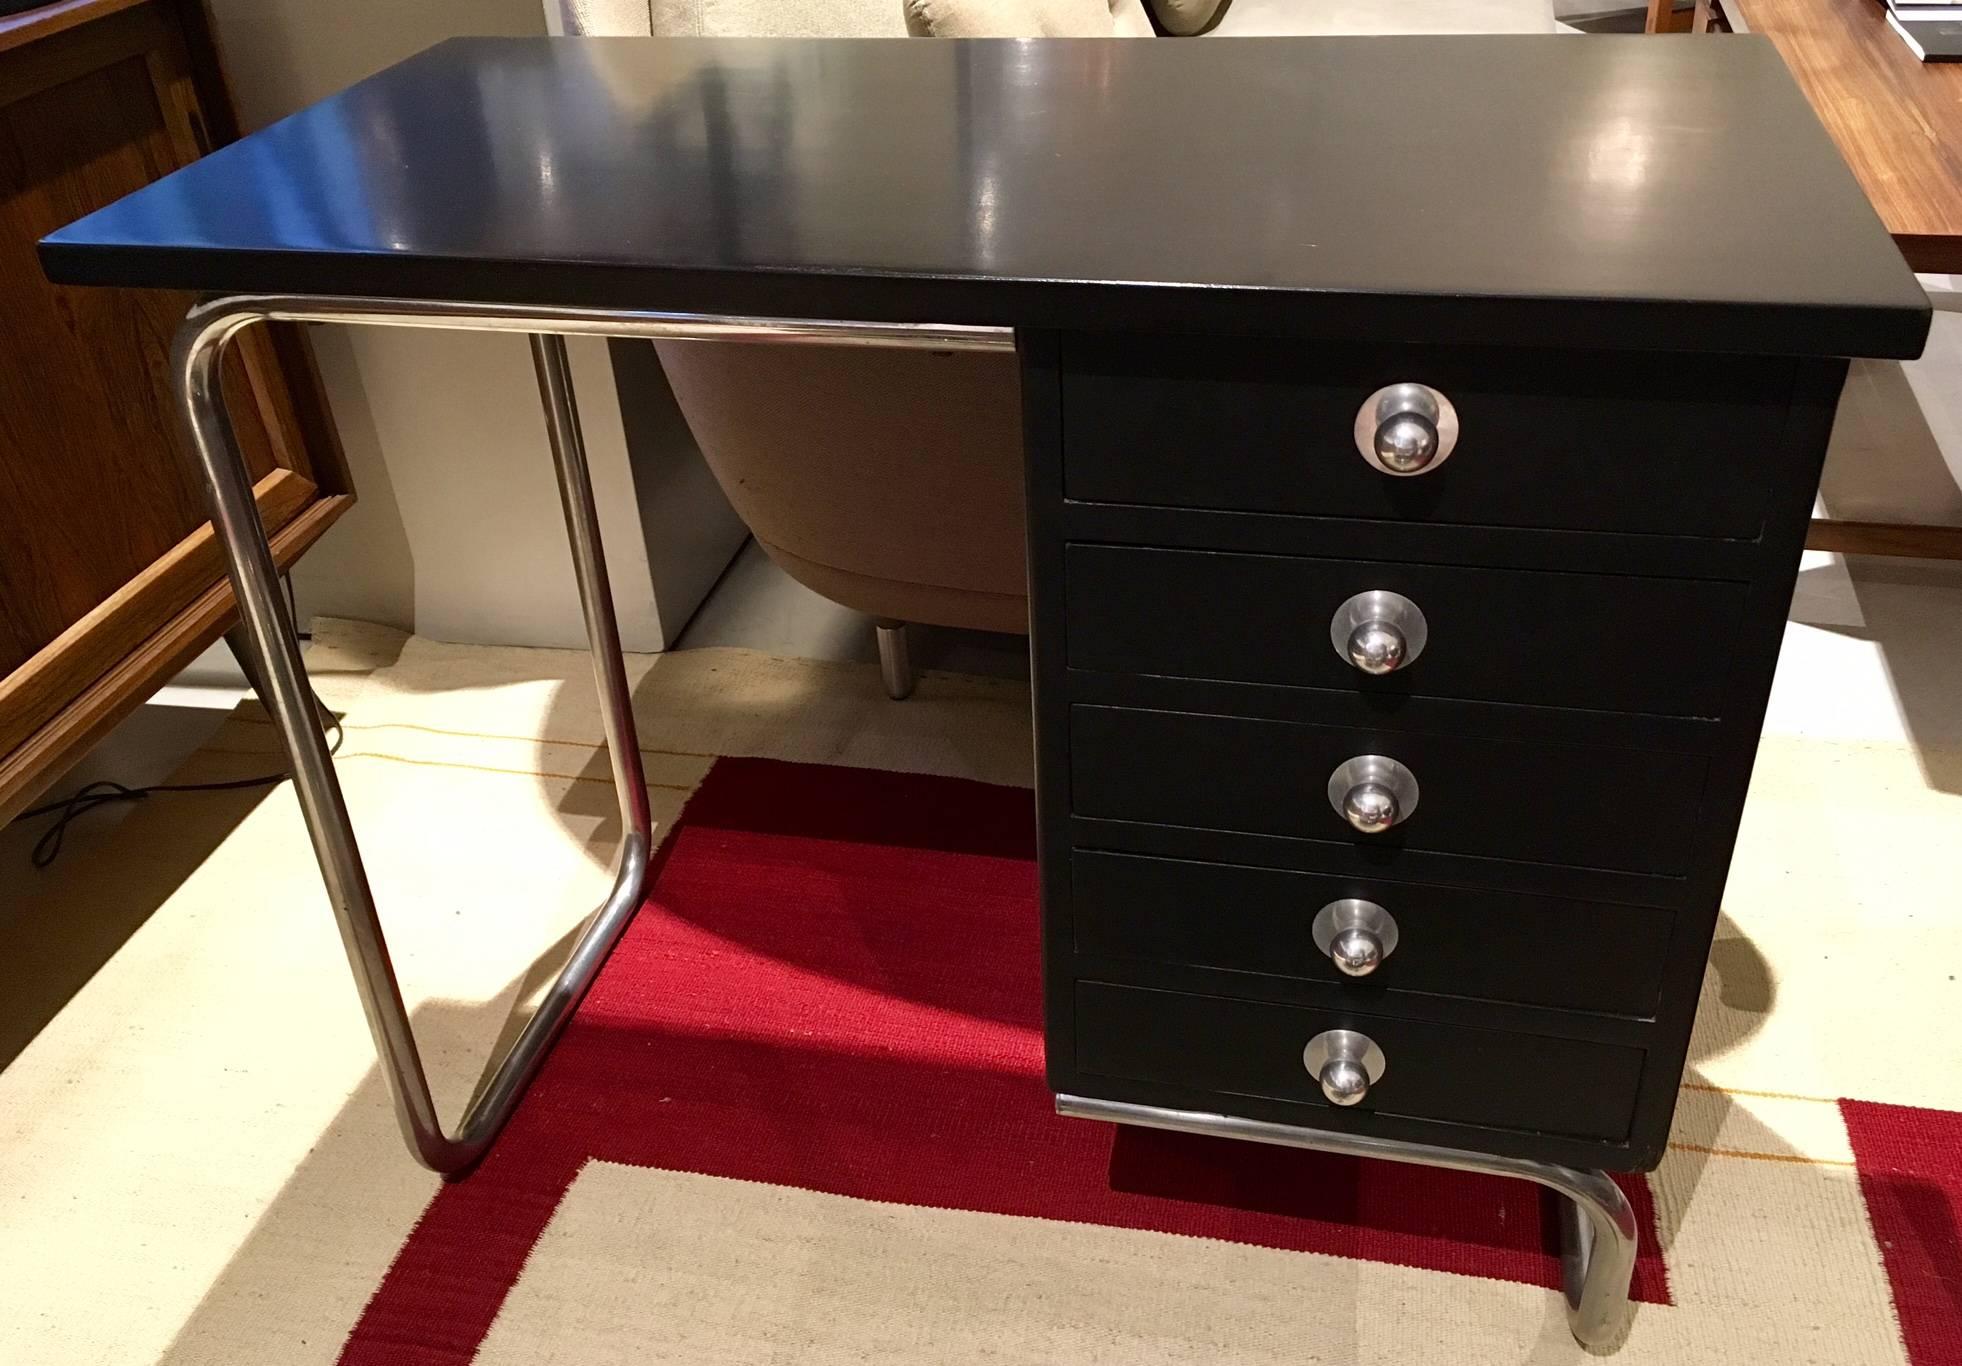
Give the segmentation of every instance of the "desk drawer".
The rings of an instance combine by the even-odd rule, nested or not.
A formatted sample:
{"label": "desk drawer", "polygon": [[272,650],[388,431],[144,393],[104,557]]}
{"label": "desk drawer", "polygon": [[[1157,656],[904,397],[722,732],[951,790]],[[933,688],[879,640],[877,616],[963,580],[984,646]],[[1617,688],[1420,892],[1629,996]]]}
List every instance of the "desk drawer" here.
{"label": "desk drawer", "polygon": [[[1065,495],[1083,501],[1509,527],[1617,531],[1751,539],[1761,528],[1765,490],[1783,483],[1781,436],[1793,386],[1793,362],[1775,358],[1499,351],[1471,348],[1308,346],[1229,338],[1202,342],[1077,337],[1064,341],[1061,396]],[[1459,435],[1449,458],[1415,477],[1389,476],[1367,462],[1355,446],[1358,415],[1373,392],[1408,381],[1443,393],[1455,410]]]}
{"label": "desk drawer", "polygon": [[[1079,850],[1072,853],[1071,909],[1077,952],[1105,959],[1179,964],[1337,984],[1370,994],[1415,992],[1644,1017],[1656,1008],[1673,922],[1672,913],[1661,909]],[[1366,977],[1342,974],[1315,941],[1313,927],[1321,908],[1352,899],[1366,901],[1386,911],[1394,927],[1394,947]]]}
{"label": "desk drawer", "polygon": [[[1461,738],[1418,731],[1388,731],[1077,704],[1071,708],[1070,764],[1071,810],[1082,816],[1341,842],[1385,851],[1412,850],[1673,876],[1688,872],[1709,760],[1683,753]],[[1347,759],[1363,755],[1386,755],[1416,775],[1420,800],[1406,818],[1385,832],[1365,835],[1352,830],[1328,800],[1328,780]]]}
{"label": "desk drawer", "polygon": [[1362,1013],[1325,1011],[1082,981],[1075,994],[1076,1068],[1087,1074],[1331,1109],[1302,1058],[1309,1041],[1328,1029],[1360,1031],[1380,1048],[1386,1067],[1353,1111],[1615,1141],[1627,1136],[1646,1054],[1639,1048],[1424,1023]]}
{"label": "desk drawer", "polygon": [[[1735,583],[1072,544],[1066,552],[1067,638],[1070,666],[1091,670],[1700,717],[1717,716],[1729,674],[1728,642],[1736,637],[1748,589]],[[1345,601],[1372,589],[1398,593],[1421,609],[1426,637],[1418,657],[1393,673],[1371,676],[1337,653],[1330,624]]]}

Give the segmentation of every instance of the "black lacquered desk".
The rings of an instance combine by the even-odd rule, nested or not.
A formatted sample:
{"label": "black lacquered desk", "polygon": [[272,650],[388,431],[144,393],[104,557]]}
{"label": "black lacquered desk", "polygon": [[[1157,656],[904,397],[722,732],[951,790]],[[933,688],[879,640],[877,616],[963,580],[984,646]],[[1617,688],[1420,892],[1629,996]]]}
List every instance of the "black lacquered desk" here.
{"label": "black lacquered desk", "polygon": [[[1928,303],[1767,44],[1553,37],[1222,41],[871,42],[462,40],[436,48],[86,218],[42,244],[55,281],[205,291],[176,348],[176,379],[242,609],[407,1140],[425,1164],[457,1174],[485,1151],[644,893],[652,831],[563,342],[576,334],[1019,351],[1024,389],[1049,1078],[1064,1113],[1525,1177],[1564,1195],[1569,1307],[1583,1342],[1613,1338],[1634,1260],[1634,1215],[1605,1170],[1650,1168],[1661,1158],[1817,477],[1848,357],[1917,355]],[[437,1117],[217,383],[226,342],[266,319],[504,331],[531,335],[627,831],[615,884],[544,1003],[454,1134]]]}

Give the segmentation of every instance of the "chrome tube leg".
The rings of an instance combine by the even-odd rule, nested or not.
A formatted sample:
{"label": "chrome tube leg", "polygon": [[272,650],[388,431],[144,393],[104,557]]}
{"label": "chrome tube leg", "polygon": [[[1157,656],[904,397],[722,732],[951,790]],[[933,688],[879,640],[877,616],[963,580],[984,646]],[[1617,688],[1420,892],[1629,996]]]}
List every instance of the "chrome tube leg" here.
{"label": "chrome tube leg", "polygon": [[[271,690],[265,679],[253,650],[249,635],[242,621],[225,633],[224,639],[230,652],[244,674],[254,695],[270,715],[272,709]],[[323,730],[331,732],[335,724],[334,714],[309,690],[318,723]]]}
{"label": "chrome tube leg", "polygon": [[1571,1332],[1584,1347],[1603,1348],[1612,1345],[1623,1327],[1637,1251],[1638,1230],[1633,1208],[1615,1181],[1604,1172],[1362,1135],[1316,1130],[1204,1112],[1173,1109],[1059,1094],[1055,1106],[1064,1115],[1448,1169],[1508,1176],[1535,1182],[1560,1197],[1563,1285]]}
{"label": "chrome tube leg", "polygon": [[595,499],[575,401],[567,345],[563,336],[532,334],[530,344],[560,490],[561,503],[580,594],[615,784],[619,791],[625,831],[645,839],[651,835],[652,824],[625,664],[603,552]]}
{"label": "chrome tube leg", "polygon": [[[220,388],[221,361],[231,339],[270,313],[245,301],[217,301],[194,308],[177,336],[172,363],[181,424],[204,475],[208,501],[239,607],[244,643],[291,763],[295,786],[402,1132],[421,1163],[445,1175],[463,1171],[486,1151],[642,898],[651,843],[651,822],[586,469],[560,343],[555,372],[547,374],[548,348],[534,344],[578,575],[602,698],[602,714],[621,804],[624,837],[613,886],[544,999],[452,1136],[440,1122],[325,738],[317,723],[296,635]],[[322,320],[338,320],[334,304],[322,300],[317,310]],[[360,306],[349,306],[346,321],[362,321]]]}
{"label": "chrome tube leg", "polygon": [[242,621],[225,632],[224,639],[229,651],[245,676],[249,686],[262,705],[270,713],[273,707],[271,690],[260,667],[247,630]]}
{"label": "chrome tube leg", "polygon": [[906,624],[898,621],[880,620],[875,626],[882,677],[888,696],[894,700],[904,700],[914,692],[916,681],[912,666]]}
{"label": "chrome tube leg", "polygon": [[1636,1219],[1631,1204],[1614,1180],[1602,1171],[1558,1168],[1559,1185],[1541,1181],[1559,1195],[1563,1283],[1572,1334],[1584,1347],[1605,1347],[1617,1337],[1624,1321],[1638,1248]]}

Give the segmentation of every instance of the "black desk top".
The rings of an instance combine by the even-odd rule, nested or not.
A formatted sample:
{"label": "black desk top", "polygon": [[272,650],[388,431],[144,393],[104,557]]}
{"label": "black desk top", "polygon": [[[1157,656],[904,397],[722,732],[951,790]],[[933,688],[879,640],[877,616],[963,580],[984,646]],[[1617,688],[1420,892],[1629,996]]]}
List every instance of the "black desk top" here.
{"label": "black desk top", "polygon": [[1926,300],[1772,48],[1758,39],[1553,36],[1230,40],[451,40],[52,234],[41,253],[55,281],[247,292],[367,295],[834,318],[1875,356],[1918,355],[1928,325]]}

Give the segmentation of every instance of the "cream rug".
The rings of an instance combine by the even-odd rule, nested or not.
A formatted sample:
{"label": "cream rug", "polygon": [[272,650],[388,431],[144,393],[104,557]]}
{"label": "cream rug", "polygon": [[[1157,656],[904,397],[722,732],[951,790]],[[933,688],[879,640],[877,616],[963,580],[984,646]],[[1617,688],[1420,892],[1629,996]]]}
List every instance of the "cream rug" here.
{"label": "cream rug", "polygon": [[[108,850],[13,887],[1,989],[28,998],[94,940],[136,929],[0,1076],[0,1362],[333,1363],[441,1185],[403,1153],[289,786],[264,793],[152,800],[131,814]],[[1962,747],[1947,733],[1912,744],[1833,736],[1828,725],[1764,741],[1669,1157],[1648,1180],[1668,1300],[1637,1308],[1621,1362],[1942,1363],[1961,1360],[1962,1032],[1942,1027],[1958,1008]],[[797,1185],[593,1159],[570,1181],[475,1352],[485,1362],[1576,1362],[1555,1293],[1520,1280],[1112,1223],[870,1199]],[[353,623],[319,622],[307,662],[326,702],[347,719],[340,769],[443,1111],[457,1114],[493,1050],[604,888],[617,824],[583,655],[444,646]],[[715,650],[637,659],[631,667],[648,779],[664,831],[720,755],[1028,784],[1028,697],[1022,686],[935,675],[903,706],[885,700],[874,670]],[[247,705],[181,775],[203,780],[264,770],[271,728]],[[359,1360],[436,1360],[370,1341]]]}

